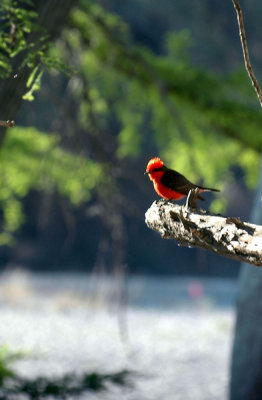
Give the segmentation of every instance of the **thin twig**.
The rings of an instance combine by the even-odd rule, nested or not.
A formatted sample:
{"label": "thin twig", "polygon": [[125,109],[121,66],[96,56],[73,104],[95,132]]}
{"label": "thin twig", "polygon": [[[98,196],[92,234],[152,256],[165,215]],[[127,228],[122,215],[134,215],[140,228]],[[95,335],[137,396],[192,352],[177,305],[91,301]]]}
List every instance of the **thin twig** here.
{"label": "thin twig", "polygon": [[241,8],[238,0],[232,0],[237,14],[237,17],[239,29],[239,33],[242,47],[245,65],[246,69],[251,80],[253,86],[255,90],[261,106],[262,108],[262,91],[253,71],[250,60],[249,55],[246,38],[246,35],[244,26],[244,22]]}
{"label": "thin twig", "polygon": [[6,121],[1,121],[0,119],[0,126],[7,127],[13,127],[15,126],[15,122],[13,121],[8,120]]}

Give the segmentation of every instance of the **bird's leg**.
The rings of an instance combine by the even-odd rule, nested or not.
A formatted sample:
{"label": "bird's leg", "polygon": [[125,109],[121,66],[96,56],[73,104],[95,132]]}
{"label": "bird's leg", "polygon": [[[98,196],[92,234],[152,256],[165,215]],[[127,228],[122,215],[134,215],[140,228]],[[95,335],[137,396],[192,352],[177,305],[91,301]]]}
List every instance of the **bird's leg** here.
{"label": "bird's leg", "polygon": [[187,209],[190,208],[191,202],[193,195],[193,189],[191,189],[188,194],[187,197],[185,206]]}
{"label": "bird's leg", "polygon": [[188,208],[197,209],[197,205],[196,202],[200,189],[198,188],[194,188],[189,191],[186,202],[186,208]]}
{"label": "bird's leg", "polygon": [[169,199],[163,199],[164,204],[168,204],[171,200]]}
{"label": "bird's leg", "polygon": [[160,201],[165,205],[169,203],[171,201],[168,199],[162,198]]}

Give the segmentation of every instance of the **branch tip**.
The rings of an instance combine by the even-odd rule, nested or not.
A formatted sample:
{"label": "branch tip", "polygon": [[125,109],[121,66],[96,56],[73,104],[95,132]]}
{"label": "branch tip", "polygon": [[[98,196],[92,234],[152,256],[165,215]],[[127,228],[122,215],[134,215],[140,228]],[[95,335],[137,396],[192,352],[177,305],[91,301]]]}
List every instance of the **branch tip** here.
{"label": "branch tip", "polygon": [[7,127],[14,127],[15,125],[15,121],[11,120],[13,121],[8,120],[6,121],[1,121],[0,119],[0,126]]}

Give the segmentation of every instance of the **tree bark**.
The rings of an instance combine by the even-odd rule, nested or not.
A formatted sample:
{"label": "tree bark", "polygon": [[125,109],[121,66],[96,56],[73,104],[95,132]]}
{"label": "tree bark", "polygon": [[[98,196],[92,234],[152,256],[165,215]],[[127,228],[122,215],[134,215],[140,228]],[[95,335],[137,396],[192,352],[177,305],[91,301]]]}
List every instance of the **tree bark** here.
{"label": "tree bark", "polygon": [[[233,344],[231,365],[230,400],[258,400],[262,399],[262,325],[261,321],[262,309],[262,301],[261,297],[262,283],[262,269],[258,268],[250,268],[248,264],[243,263],[241,269],[239,284],[239,292],[237,298],[237,310]],[[262,159],[261,157],[260,179],[254,201],[251,217],[251,221],[262,224],[261,202],[262,194]]]}
{"label": "tree bark", "polygon": [[241,221],[238,217],[225,217],[218,215],[213,215],[205,211],[201,210],[196,211],[173,203],[161,200],[153,203],[146,213],[145,217],[145,221],[149,228],[157,231],[165,238],[170,238],[178,241],[180,245],[191,247],[194,246],[210,250],[220,255],[232,258],[236,260],[241,261],[258,266],[262,266],[262,226],[257,225]]}

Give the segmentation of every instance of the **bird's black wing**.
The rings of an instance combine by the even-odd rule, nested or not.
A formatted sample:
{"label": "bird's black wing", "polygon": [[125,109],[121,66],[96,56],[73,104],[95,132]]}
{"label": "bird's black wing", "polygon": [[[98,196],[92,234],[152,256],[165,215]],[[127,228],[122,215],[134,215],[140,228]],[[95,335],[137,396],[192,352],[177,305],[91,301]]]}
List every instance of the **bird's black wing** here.
{"label": "bird's black wing", "polygon": [[188,194],[190,190],[196,188],[197,186],[192,183],[186,178],[181,174],[176,171],[171,170],[167,169],[164,173],[161,179],[161,183],[165,186],[179,193],[186,195]]}

